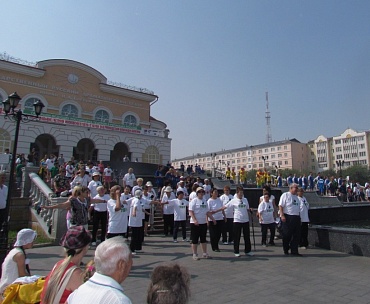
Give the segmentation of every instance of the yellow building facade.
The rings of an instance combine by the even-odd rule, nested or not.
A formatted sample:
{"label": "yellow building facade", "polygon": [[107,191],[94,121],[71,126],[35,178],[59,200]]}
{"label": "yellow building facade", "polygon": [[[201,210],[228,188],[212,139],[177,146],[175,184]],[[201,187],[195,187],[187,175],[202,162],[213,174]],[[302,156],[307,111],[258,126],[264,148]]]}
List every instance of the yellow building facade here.
{"label": "yellow building facade", "polygon": [[[33,114],[33,102],[39,98],[45,106],[38,122],[21,123],[17,153],[23,153],[27,155],[32,148],[36,149],[40,157],[46,154],[62,155],[68,161],[72,156],[78,160],[85,160],[122,161],[126,154],[132,161],[160,164],[166,164],[170,159],[171,140],[168,136],[169,132],[165,123],[151,117],[151,105],[158,101],[158,96],[145,89],[141,89],[110,83],[105,76],[93,68],[82,63],[70,60],[58,59],[52,59],[39,62],[33,66],[14,62],[7,60],[0,60],[0,100],[5,100],[11,93],[15,92],[22,97],[19,108],[25,113]],[[12,147],[15,128],[15,123],[0,114],[0,153]]]}

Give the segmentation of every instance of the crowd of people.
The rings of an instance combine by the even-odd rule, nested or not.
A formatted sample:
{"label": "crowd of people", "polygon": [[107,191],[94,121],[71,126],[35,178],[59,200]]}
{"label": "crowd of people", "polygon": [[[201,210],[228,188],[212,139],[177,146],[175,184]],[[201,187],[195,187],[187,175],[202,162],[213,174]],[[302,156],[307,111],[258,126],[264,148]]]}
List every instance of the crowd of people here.
{"label": "crowd of people", "polygon": [[[45,278],[34,276],[30,277],[30,272],[27,261],[25,250],[31,248],[36,237],[35,231],[28,229],[23,229],[18,232],[16,242],[13,250],[9,252],[2,266],[2,275],[0,283],[0,295],[2,303],[28,303],[55,304],[59,303],[80,304],[100,303],[105,304],[131,304],[131,300],[125,295],[122,284],[129,275],[133,263],[132,252],[122,237],[113,237],[101,243],[95,250],[94,259],[87,264],[84,270],[80,267],[82,259],[86,254],[92,239],[91,233],[82,226],[71,226],[60,240],[60,245],[64,248],[65,257],[56,263]],[[176,303],[187,304],[190,296],[190,277],[188,271],[183,267],[176,264],[165,264],[154,267],[147,293],[147,304],[171,304]],[[20,291],[20,287],[29,286],[26,292]],[[13,289],[15,285],[19,289]]]}
{"label": "crowd of people", "polygon": [[[191,258],[196,261],[213,258],[208,252],[207,232],[209,232],[210,246],[215,255],[223,249],[219,245],[232,245],[234,256],[238,258],[243,251],[246,256],[254,256],[250,239],[250,223],[256,215],[262,231],[261,246],[275,246],[277,226],[283,242],[283,253],[287,255],[300,256],[299,249],[306,249],[308,245],[309,204],[304,196],[305,190],[310,187],[309,178],[307,183],[288,179],[289,192],[283,193],[277,205],[268,182],[263,187],[257,210],[250,208],[248,200],[244,195],[244,187],[238,186],[234,195],[230,194],[230,186],[225,186],[221,196],[207,178],[203,180],[190,175],[185,178],[171,168],[165,174],[160,166],[154,175],[158,193],[154,189],[152,182],[136,177],[132,168],[124,175],[121,185],[111,183],[113,170],[101,163],[75,164],[71,161],[65,162],[52,155],[45,159],[46,169],[45,177],[51,184],[57,195],[66,196],[66,202],[55,205],[41,206],[46,209],[64,208],[68,210],[66,221],[68,230],[59,243],[65,248],[66,257],[55,265],[46,279],[40,303],[132,303],[124,294],[121,284],[129,274],[134,256],[142,252],[144,238],[148,236],[150,219],[156,211],[163,214],[164,236],[172,236],[171,241],[178,244],[178,235],[181,228],[182,242],[190,242]],[[188,273],[178,264],[154,270],[148,293],[148,303],[168,303],[178,285],[174,286],[168,278],[171,273],[179,273],[175,276],[182,279],[182,296],[185,304],[190,294]],[[9,254],[3,265],[3,271],[10,274],[1,278],[0,292],[17,277],[28,275],[25,249],[31,248],[35,235],[29,228],[26,232],[20,233],[14,248]],[[87,266],[84,274],[79,266],[84,255],[89,247],[96,248],[94,261],[92,265]],[[89,220],[93,225],[92,234],[88,230]],[[244,240],[244,248],[240,248],[242,235]],[[101,227],[100,240],[96,237]],[[57,167],[57,173],[53,172],[53,167]],[[202,253],[198,255],[199,245]]]}

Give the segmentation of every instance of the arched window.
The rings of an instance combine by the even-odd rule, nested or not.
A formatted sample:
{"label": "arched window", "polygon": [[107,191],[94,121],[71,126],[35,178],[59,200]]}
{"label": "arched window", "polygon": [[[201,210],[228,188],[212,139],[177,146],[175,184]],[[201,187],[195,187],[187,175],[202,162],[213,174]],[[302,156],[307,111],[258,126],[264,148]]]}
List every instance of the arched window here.
{"label": "arched window", "polygon": [[137,126],[137,120],[135,116],[131,115],[127,115],[124,119],[123,124],[125,125],[123,126],[128,126],[132,127]]}
{"label": "arched window", "polygon": [[145,153],[144,153],[142,158],[144,163],[160,164],[161,162],[160,155],[158,150],[157,147],[153,146],[150,146],[146,148]]}
{"label": "arched window", "polygon": [[0,129],[0,153],[4,153],[6,149],[10,149],[11,147],[11,140],[9,132],[3,129]]}
{"label": "arched window", "polygon": [[29,98],[25,101],[24,105],[24,109],[25,113],[30,113],[34,114],[34,106],[33,106],[36,101],[38,101],[38,99],[36,98]]}
{"label": "arched window", "polygon": [[95,120],[99,122],[109,122],[109,113],[107,111],[103,110],[98,110],[95,114]]}
{"label": "arched window", "polygon": [[69,117],[78,117],[78,110],[76,106],[72,104],[67,104],[65,105],[64,105],[61,111],[61,115]]}

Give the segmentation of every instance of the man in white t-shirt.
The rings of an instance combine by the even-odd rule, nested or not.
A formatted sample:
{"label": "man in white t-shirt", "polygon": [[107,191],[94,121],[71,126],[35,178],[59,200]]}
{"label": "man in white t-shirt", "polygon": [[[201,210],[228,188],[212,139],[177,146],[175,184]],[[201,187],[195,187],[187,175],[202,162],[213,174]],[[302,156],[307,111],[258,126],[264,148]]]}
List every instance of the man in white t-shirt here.
{"label": "man in white t-shirt", "polygon": [[163,213],[164,235],[167,236],[168,234],[172,235],[173,234],[174,220],[174,207],[168,204],[164,204],[169,200],[171,200],[176,198],[170,186],[165,187],[165,193],[162,198],[161,201],[163,207],[162,212],[163,210]]}
{"label": "man in white t-shirt", "polygon": [[95,203],[91,205],[94,209],[93,222],[92,241],[91,245],[96,247],[96,237],[99,226],[99,222],[101,226],[101,241],[102,243],[105,239],[106,235],[107,219],[108,214],[107,213],[107,203],[110,199],[110,196],[107,194],[105,194],[105,189],[102,185],[96,188],[98,193],[95,197],[92,198],[103,200],[103,202],[101,203]]}
{"label": "man in white t-shirt", "polygon": [[133,172],[133,168],[129,168],[128,171],[129,172],[125,174],[123,178],[123,187],[128,186],[130,186],[131,190],[134,186],[134,182],[136,181],[136,178]]}
{"label": "man in white t-shirt", "polygon": [[286,192],[281,195],[279,203],[279,211],[282,223],[283,239],[283,249],[285,255],[289,255],[289,250],[291,250],[291,255],[298,256],[302,256],[298,252],[298,248],[300,240],[300,230],[301,226],[300,213],[300,201],[297,196],[298,186],[295,182],[289,185],[289,192]]}

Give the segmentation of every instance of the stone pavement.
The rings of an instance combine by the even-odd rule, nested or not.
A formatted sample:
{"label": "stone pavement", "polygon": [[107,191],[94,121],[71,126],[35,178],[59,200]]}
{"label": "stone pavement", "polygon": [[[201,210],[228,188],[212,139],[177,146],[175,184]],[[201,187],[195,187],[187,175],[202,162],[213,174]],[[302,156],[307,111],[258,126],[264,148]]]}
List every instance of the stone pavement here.
{"label": "stone pavement", "polygon": [[[264,248],[260,244],[260,231],[256,232],[256,249],[254,257],[247,257],[243,255],[238,258],[234,257],[232,245],[220,245],[221,253],[210,252],[214,259],[196,261],[192,260],[190,246],[187,242],[173,243],[171,237],[153,236],[147,237],[143,248],[144,252],[134,256],[134,264],[129,277],[124,282],[125,293],[129,296],[134,304],[145,303],[147,289],[151,272],[154,267],[165,262],[176,262],[186,267],[191,275],[191,289],[192,295],[190,303],[328,303],[370,303],[370,258],[349,255],[337,252],[314,248],[301,251],[303,257],[283,256],[281,240],[275,241],[277,246]],[[52,267],[61,257],[62,251],[61,247],[41,247],[28,250],[28,256],[31,260],[31,269],[33,274],[46,275]],[[95,251],[89,250],[88,255],[84,258],[84,262],[88,262],[92,257]]]}

